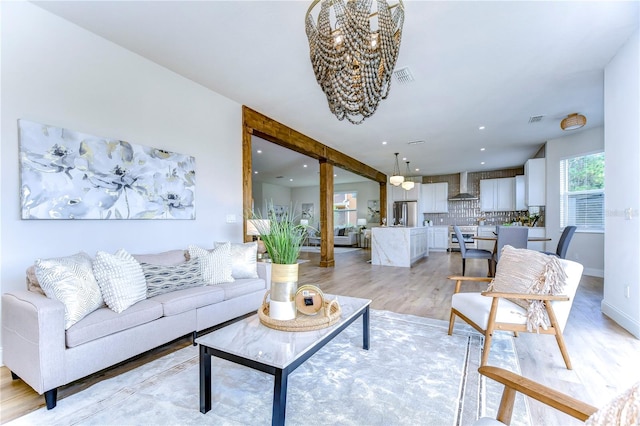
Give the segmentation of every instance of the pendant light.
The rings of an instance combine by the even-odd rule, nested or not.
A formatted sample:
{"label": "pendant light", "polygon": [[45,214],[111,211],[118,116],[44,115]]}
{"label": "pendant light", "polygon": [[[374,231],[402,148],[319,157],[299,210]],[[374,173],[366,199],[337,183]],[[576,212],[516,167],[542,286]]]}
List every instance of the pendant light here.
{"label": "pendant light", "polygon": [[415,185],[413,181],[409,178],[410,171],[409,166],[410,161],[406,161],[406,176],[404,181],[402,184],[402,188],[408,191],[409,190],[413,189]]}
{"label": "pendant light", "polygon": [[393,174],[390,178],[390,183],[395,186],[397,186],[401,185],[404,181],[404,176],[400,175],[400,171],[399,167],[398,158],[399,153],[395,153],[395,162]]}

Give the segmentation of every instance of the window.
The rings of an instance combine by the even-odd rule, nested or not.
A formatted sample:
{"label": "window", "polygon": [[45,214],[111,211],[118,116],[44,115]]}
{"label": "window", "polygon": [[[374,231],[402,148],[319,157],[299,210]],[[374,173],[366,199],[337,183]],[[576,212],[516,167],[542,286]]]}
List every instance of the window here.
{"label": "window", "polygon": [[605,188],[604,177],[604,167],[605,161],[604,152],[592,154],[565,159],[560,162],[560,221],[561,227],[572,225],[577,226],[579,230],[585,230],[604,231],[604,192]]}
{"label": "window", "polygon": [[349,227],[354,226],[357,222],[357,191],[338,191],[334,193],[334,227]]}

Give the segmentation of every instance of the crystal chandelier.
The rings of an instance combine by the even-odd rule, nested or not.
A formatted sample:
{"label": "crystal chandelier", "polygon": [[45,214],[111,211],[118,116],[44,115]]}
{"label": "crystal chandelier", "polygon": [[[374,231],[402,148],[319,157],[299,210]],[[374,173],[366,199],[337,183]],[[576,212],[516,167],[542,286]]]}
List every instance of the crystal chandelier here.
{"label": "crystal chandelier", "polygon": [[[368,117],[375,113],[379,102],[388,96],[392,75],[399,51],[404,17],[404,7],[402,1],[390,7],[386,0],[376,0],[377,12],[371,13],[372,0],[314,0],[308,10],[306,16],[306,31],[309,43],[311,61],[317,81],[326,95],[331,112],[341,121],[345,118],[353,124],[360,124]],[[310,13],[319,2],[320,8],[316,25]],[[377,28],[373,28],[377,22]]]}
{"label": "crystal chandelier", "polygon": [[395,162],[393,174],[390,178],[390,183],[395,186],[399,186],[400,185],[404,182],[404,178],[400,173],[398,158],[399,153],[395,153]]}
{"label": "crystal chandelier", "polygon": [[406,161],[406,174],[404,182],[401,183],[402,188],[408,191],[409,190],[413,189],[415,185],[413,181],[409,178],[410,171],[409,166],[410,161]]}

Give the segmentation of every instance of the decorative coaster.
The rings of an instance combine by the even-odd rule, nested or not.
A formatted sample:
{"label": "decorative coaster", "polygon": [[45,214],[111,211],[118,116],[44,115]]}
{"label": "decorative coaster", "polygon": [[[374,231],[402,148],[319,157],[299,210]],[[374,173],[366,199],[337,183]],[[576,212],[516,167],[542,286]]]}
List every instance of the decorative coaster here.
{"label": "decorative coaster", "polygon": [[305,315],[316,315],[323,307],[324,296],[321,290],[317,286],[307,284],[298,288],[295,298],[295,304],[298,311],[299,312]]}

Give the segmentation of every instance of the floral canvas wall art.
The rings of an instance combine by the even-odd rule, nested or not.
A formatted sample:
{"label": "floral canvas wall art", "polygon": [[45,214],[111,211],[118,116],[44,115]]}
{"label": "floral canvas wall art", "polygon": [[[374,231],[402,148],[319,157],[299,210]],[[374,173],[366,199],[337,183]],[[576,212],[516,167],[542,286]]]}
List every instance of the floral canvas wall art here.
{"label": "floral canvas wall art", "polygon": [[195,219],[195,161],[194,157],[122,141],[94,136],[62,128],[37,123],[20,119],[19,125],[22,219]]}

